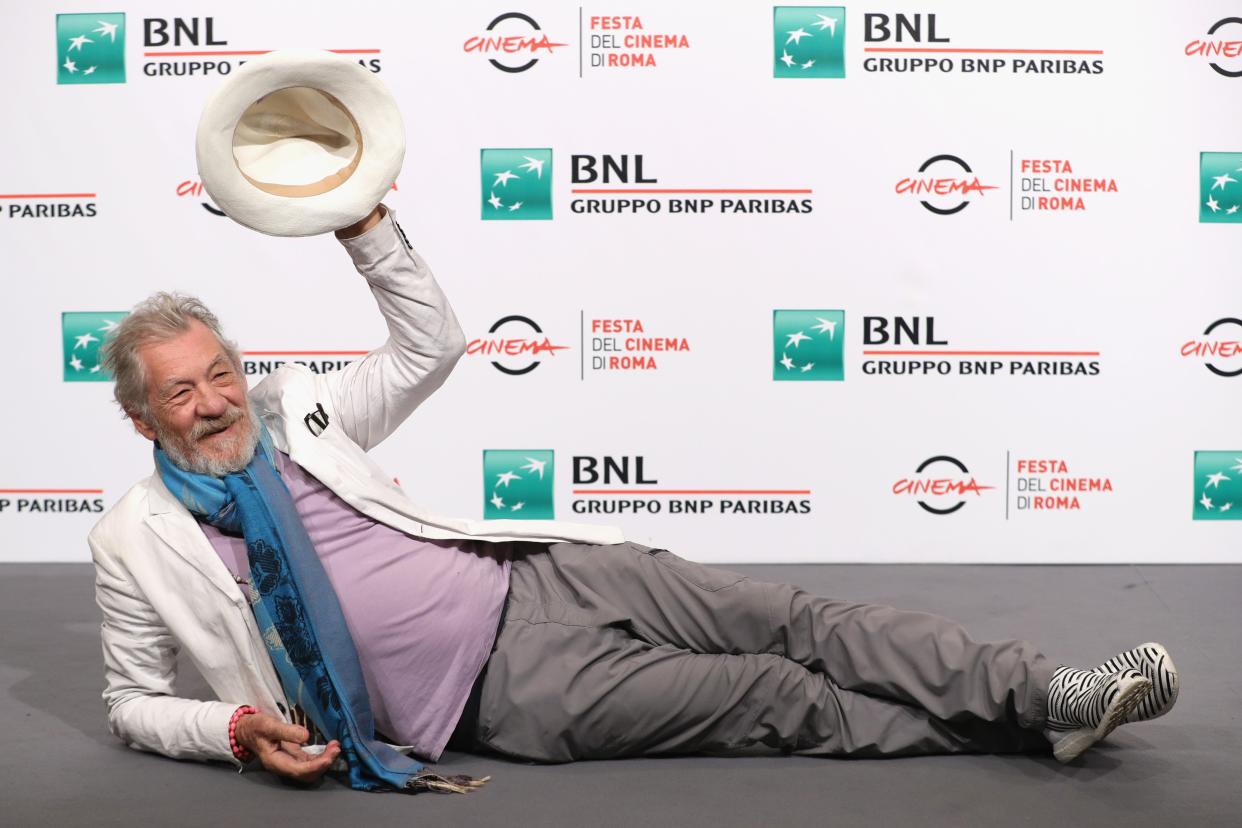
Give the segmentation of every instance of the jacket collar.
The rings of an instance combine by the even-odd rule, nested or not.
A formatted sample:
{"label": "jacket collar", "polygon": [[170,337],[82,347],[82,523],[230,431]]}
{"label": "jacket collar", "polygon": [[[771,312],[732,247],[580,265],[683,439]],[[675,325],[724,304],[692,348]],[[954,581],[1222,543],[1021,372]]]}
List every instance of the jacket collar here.
{"label": "jacket collar", "polygon": [[171,512],[178,513],[183,513],[193,521],[193,517],[171,492],[164,483],[157,469],[150,477],[148,483],[148,514],[153,516],[166,514]]}

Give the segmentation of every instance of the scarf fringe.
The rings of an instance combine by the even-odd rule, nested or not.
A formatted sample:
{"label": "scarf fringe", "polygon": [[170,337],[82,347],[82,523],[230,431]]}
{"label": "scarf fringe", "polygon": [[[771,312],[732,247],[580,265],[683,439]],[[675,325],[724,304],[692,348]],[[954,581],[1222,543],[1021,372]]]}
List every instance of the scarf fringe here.
{"label": "scarf fringe", "polygon": [[416,793],[427,791],[442,793],[450,793],[465,794],[473,792],[489,781],[491,777],[474,778],[467,775],[459,775],[445,776],[431,772],[421,772],[410,778],[406,785],[407,790]]}

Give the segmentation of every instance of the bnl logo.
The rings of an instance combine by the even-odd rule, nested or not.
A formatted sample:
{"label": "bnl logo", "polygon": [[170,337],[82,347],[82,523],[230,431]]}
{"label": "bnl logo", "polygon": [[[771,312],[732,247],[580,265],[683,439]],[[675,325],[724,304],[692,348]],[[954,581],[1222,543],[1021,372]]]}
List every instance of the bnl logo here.
{"label": "bnl logo", "polygon": [[1201,152],[1200,157],[1200,189],[1199,222],[1204,223],[1242,223],[1242,152]]}
{"label": "bnl logo", "polygon": [[92,14],[60,14],[56,15],[57,84],[104,84],[125,82],[125,13],[96,13]]}
{"label": "bnl logo", "polygon": [[67,382],[98,381],[111,381],[110,377],[103,371],[100,359],[100,349],[105,338],[114,331],[127,313],[123,311],[113,312],[62,312],[63,380]]}
{"label": "bnl logo", "polygon": [[1242,520],[1242,450],[1236,451],[1196,451],[1194,455],[1194,504],[1192,514],[1194,520],[1216,521],[1223,520]]}
{"label": "bnl logo", "polygon": [[526,149],[498,148],[486,148],[481,151],[481,178],[482,220],[552,220],[552,150],[548,148]]}
{"label": "bnl logo", "polygon": [[484,497],[484,519],[554,519],[554,450],[483,450]]}
{"label": "bnl logo", "polygon": [[843,380],[844,310],[773,310],[773,379],[779,381]]}
{"label": "bnl logo", "polygon": [[773,70],[775,78],[844,78],[845,8],[838,6],[825,7],[813,6],[775,6],[773,16]]}

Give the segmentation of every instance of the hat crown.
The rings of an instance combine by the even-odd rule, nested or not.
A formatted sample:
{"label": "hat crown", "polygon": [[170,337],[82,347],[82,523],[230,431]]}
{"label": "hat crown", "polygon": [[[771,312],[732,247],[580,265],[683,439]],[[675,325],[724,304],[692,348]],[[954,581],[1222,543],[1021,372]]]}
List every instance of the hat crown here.
{"label": "hat crown", "polygon": [[247,108],[239,120],[233,134],[232,149],[238,168],[255,186],[275,194],[297,196],[318,195],[340,185],[353,171],[363,150],[360,129],[346,107],[335,97],[321,90],[303,86],[283,88],[264,96]]}
{"label": "hat crown", "polygon": [[394,98],[382,81],[356,61],[329,52],[310,50],[283,50],[251,59],[222,82],[208,99],[198,125],[195,148],[200,178],[216,206],[242,225],[274,235],[291,236],[315,235],[351,225],[367,215],[391,191],[405,152],[405,130]]}

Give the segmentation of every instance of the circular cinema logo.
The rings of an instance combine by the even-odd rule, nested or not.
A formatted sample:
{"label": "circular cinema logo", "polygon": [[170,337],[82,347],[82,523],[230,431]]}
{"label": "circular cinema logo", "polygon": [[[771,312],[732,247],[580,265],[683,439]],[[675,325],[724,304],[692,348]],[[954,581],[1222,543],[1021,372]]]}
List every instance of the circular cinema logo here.
{"label": "circular cinema logo", "polygon": [[1207,38],[1201,39],[1196,38],[1187,44],[1184,51],[1187,56],[1204,58],[1215,72],[1225,77],[1233,78],[1242,77],[1242,35],[1242,17],[1226,17],[1217,21],[1208,29]]}
{"label": "circular cinema logo", "polygon": [[999,189],[997,185],[984,184],[966,161],[957,156],[949,154],[939,154],[928,159],[918,168],[917,175],[903,178],[895,185],[895,191],[899,196],[914,196],[926,210],[938,215],[952,215],[960,212],[968,206],[975,195],[982,197],[988,190]]}
{"label": "circular cinema logo", "polygon": [[508,315],[498,320],[489,328],[487,337],[474,339],[467,344],[466,354],[470,356],[490,356],[492,365],[500,372],[514,376],[528,374],[540,365],[542,355],[555,355],[556,351],[568,349],[568,346],[554,344],[535,321],[523,315]]}
{"label": "circular cinema logo", "polygon": [[946,455],[936,455],[919,464],[913,477],[904,477],[892,484],[893,495],[915,497],[919,506],[928,513],[941,516],[955,513],[965,506],[969,495],[981,496],[984,491],[993,489],[993,486],[981,485],[960,460]]}
{"label": "circular cinema logo", "polygon": [[484,55],[494,68],[507,73],[521,73],[533,68],[542,56],[551,55],[555,49],[569,44],[553,42],[532,17],[521,12],[508,12],[495,17],[488,25],[484,34],[468,37],[463,46],[464,52]]}
{"label": "circular cinema logo", "polygon": [[1224,317],[1213,322],[1205,328],[1201,338],[1192,339],[1184,343],[1181,348],[1181,357],[1202,359],[1205,367],[1215,375],[1229,378],[1242,376],[1242,319],[1231,317]]}

